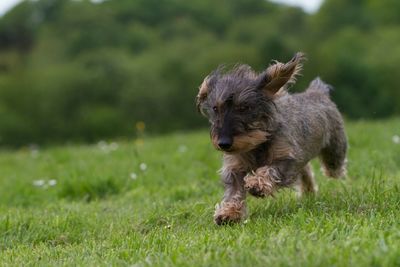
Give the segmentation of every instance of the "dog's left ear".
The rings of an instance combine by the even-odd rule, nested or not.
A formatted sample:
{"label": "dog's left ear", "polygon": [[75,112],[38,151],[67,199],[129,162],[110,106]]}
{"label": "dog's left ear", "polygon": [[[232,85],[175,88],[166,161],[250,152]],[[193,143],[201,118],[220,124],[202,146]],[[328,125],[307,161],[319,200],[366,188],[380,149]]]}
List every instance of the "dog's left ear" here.
{"label": "dog's left ear", "polygon": [[295,83],[297,75],[301,73],[302,66],[301,62],[306,59],[305,58],[304,54],[298,51],[290,61],[285,64],[277,61],[272,65],[268,67],[265,71],[260,74],[257,83],[257,87],[262,90],[266,96],[273,99],[275,95],[281,88],[285,88],[287,85]]}

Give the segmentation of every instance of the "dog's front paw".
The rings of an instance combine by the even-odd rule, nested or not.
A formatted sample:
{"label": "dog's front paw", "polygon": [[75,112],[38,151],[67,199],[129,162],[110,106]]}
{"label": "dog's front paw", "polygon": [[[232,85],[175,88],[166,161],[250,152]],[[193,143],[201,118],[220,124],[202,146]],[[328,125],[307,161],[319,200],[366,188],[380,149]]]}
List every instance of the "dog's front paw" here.
{"label": "dog's front paw", "polygon": [[246,208],[244,202],[245,201],[235,202],[224,202],[224,201],[219,204],[216,205],[216,209],[214,215],[214,220],[217,225],[221,225],[233,223],[239,223],[246,215]]}
{"label": "dog's front paw", "polygon": [[247,175],[244,179],[245,183],[245,189],[253,196],[262,198],[271,195],[275,192],[277,188],[276,183],[276,179],[272,173],[270,172],[274,172],[271,169],[267,168],[261,168],[257,170],[257,171]]}

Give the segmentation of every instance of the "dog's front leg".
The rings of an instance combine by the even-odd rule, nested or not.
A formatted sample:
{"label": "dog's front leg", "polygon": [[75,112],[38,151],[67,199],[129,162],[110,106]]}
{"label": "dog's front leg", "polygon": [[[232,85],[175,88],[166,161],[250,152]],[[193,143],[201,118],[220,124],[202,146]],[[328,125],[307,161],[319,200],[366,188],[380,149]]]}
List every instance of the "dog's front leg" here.
{"label": "dog's front leg", "polygon": [[243,172],[226,169],[221,172],[223,182],[225,187],[225,191],[223,199],[221,203],[217,204],[214,216],[215,223],[219,225],[229,223],[236,223],[241,221],[246,215],[246,209],[245,202],[246,192],[244,186],[244,179],[245,173]]}
{"label": "dog's front leg", "polygon": [[295,181],[298,174],[298,165],[295,160],[284,160],[282,161],[278,161],[270,165],[261,167],[249,174],[244,178],[245,185],[245,189],[252,195],[258,197],[262,197],[271,196],[281,187],[289,186],[291,184]]}

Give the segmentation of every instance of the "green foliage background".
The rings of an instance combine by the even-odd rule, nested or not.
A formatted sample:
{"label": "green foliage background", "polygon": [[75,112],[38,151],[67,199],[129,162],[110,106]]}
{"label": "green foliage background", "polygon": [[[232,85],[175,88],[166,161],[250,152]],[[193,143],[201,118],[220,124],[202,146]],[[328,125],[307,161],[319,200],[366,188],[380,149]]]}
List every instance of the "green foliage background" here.
{"label": "green foliage background", "polygon": [[160,132],[205,127],[205,121],[195,112],[194,99],[203,77],[221,63],[246,62],[260,72],[274,59],[286,61],[297,51],[303,51],[310,57],[305,66],[304,76],[294,90],[302,90],[313,77],[318,75],[336,88],[333,96],[340,109],[350,118],[377,118],[400,114],[400,93],[398,83],[400,55],[400,0],[326,0],[316,14],[308,14],[297,8],[284,6],[261,0],[227,0],[223,1],[203,0],[112,0],[96,3],[86,0],[79,1],[59,0],[24,1],[0,18],[0,146],[17,146],[32,143],[49,143],[69,141],[94,141],[102,138],[135,135],[135,122],[144,121],[148,132]]}

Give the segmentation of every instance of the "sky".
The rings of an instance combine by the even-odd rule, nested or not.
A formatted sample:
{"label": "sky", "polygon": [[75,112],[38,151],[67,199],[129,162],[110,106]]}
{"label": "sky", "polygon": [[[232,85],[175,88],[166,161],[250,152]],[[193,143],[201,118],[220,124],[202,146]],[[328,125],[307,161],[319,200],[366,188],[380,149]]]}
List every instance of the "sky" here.
{"label": "sky", "polygon": [[[274,2],[279,2],[289,4],[289,5],[300,6],[306,11],[309,12],[313,12],[317,10],[323,0],[271,0]],[[0,16],[2,15],[19,2],[22,0],[0,0]]]}
{"label": "sky", "polygon": [[21,1],[19,0],[0,0],[0,15],[2,15],[12,7],[19,2]]}
{"label": "sky", "polygon": [[324,0],[270,0],[273,2],[285,3],[286,4],[295,6],[299,6],[303,8],[306,11],[311,13],[317,10],[323,1]]}

